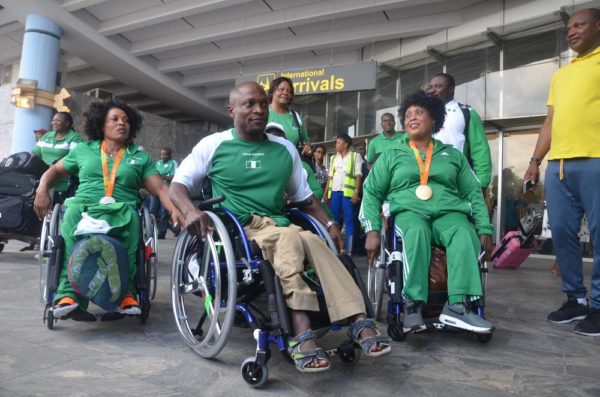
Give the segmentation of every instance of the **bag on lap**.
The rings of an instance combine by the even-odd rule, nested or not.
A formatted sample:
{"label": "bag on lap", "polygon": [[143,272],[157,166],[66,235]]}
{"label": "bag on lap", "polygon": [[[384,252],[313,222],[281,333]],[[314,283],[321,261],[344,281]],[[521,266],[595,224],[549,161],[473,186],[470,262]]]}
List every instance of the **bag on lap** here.
{"label": "bag on lap", "polygon": [[113,311],[117,309],[119,304],[127,292],[128,285],[129,265],[127,250],[121,242],[111,237],[100,234],[88,235],[75,245],[67,268],[68,278],[74,290],[81,296],[88,299],[106,311]]}

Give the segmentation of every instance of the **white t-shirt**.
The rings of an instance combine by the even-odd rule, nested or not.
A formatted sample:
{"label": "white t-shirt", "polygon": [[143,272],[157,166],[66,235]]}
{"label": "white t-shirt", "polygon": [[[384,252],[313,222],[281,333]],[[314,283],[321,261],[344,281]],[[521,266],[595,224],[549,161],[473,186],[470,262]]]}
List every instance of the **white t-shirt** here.
{"label": "white t-shirt", "polygon": [[454,99],[445,104],[446,116],[444,124],[438,133],[433,135],[434,138],[446,144],[451,145],[462,153],[464,152],[465,136],[465,118],[457,100]]}
{"label": "white t-shirt", "polygon": [[[351,152],[348,152],[345,157],[338,155],[335,156],[333,164],[334,172],[332,182],[332,191],[344,191],[344,180],[348,162],[352,159]],[[359,153],[355,154],[356,160],[354,167],[354,175],[362,175],[362,166],[363,160]]]}

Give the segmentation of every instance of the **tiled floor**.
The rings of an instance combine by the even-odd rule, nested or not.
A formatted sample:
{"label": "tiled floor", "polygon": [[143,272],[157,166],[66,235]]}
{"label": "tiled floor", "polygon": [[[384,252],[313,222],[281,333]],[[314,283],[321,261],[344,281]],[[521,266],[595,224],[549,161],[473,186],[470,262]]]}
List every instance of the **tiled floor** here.
{"label": "tiled floor", "polygon": [[[363,358],[355,367],[348,367],[335,358],[332,362],[332,370],[322,374],[302,375],[275,353],[269,363],[270,377],[265,389],[259,391],[249,388],[240,377],[239,367],[242,361],[253,354],[254,343],[247,329],[234,329],[227,346],[215,360],[204,360],[187,348],[175,327],[170,306],[170,258],[175,240],[169,239],[160,242],[159,287],[147,325],[133,319],[107,323],[79,323],[61,320],[51,332],[42,323],[43,306],[38,297],[38,268],[32,252],[17,252],[22,244],[10,243],[0,255],[0,335],[0,396],[89,396],[264,395],[284,395],[454,396],[600,396],[600,339],[578,336],[572,333],[572,325],[556,326],[545,321],[546,313],[562,304],[559,279],[548,274],[552,260],[530,259],[518,270],[491,270],[488,291],[488,317],[498,328],[490,344],[480,344],[472,335],[439,333],[409,336],[404,342],[394,343],[392,354],[380,359]],[[341,333],[329,333],[323,340],[323,345],[334,344],[345,336]],[[585,267],[588,286],[591,264],[585,263]]]}

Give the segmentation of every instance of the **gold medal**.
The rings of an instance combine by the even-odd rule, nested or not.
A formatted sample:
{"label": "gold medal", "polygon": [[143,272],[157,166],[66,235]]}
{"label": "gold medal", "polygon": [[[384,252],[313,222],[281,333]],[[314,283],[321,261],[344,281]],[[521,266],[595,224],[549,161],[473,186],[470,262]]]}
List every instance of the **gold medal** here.
{"label": "gold medal", "polygon": [[430,186],[428,185],[419,185],[416,190],[415,192],[418,199],[425,201],[429,200],[432,196],[432,190]]}
{"label": "gold medal", "polygon": [[432,160],[433,150],[433,143],[431,140],[428,146],[426,153],[425,160],[422,159],[419,151],[416,147],[414,143],[410,140],[409,144],[415,156],[415,158],[419,167],[420,181],[420,185],[416,188],[415,193],[417,198],[421,200],[426,201],[431,198],[433,193],[431,187],[427,184]]}

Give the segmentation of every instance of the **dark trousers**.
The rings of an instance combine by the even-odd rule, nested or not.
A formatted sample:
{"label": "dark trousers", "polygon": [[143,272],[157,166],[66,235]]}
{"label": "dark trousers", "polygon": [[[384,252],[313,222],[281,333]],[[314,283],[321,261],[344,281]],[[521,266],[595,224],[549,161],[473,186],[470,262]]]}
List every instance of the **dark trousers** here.
{"label": "dark trousers", "polygon": [[578,235],[583,214],[587,215],[591,241],[593,245],[593,265],[591,285],[591,306],[596,309],[600,309],[600,186],[600,158],[586,158],[563,160],[563,180],[560,179],[560,160],[549,161],[546,172],[545,185],[548,213],[556,257],[559,263],[562,281],[562,291],[570,297],[577,298],[582,298],[586,296],[586,289],[584,285],[582,269],[582,254]]}

